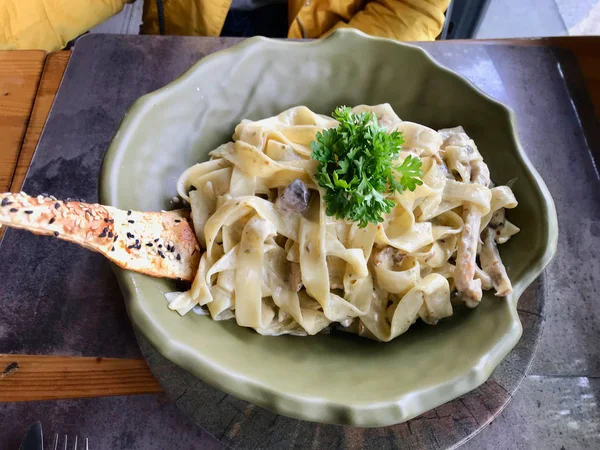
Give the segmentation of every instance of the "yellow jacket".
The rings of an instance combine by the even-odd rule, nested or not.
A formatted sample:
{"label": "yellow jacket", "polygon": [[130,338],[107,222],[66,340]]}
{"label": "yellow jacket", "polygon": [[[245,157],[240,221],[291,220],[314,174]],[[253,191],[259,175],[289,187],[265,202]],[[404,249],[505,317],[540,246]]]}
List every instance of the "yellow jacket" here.
{"label": "yellow jacket", "polygon": [[[368,34],[386,37],[404,41],[433,40],[440,33],[444,19],[444,13],[450,0],[289,0],[289,38],[318,38],[340,27],[356,28]],[[69,41],[122,10],[127,0],[2,0],[0,7],[0,49],[40,49],[54,51],[64,47]],[[232,0],[164,0],[165,33],[171,35],[192,35],[219,36]],[[145,0],[142,31],[148,34],[158,34],[157,8],[155,0]]]}

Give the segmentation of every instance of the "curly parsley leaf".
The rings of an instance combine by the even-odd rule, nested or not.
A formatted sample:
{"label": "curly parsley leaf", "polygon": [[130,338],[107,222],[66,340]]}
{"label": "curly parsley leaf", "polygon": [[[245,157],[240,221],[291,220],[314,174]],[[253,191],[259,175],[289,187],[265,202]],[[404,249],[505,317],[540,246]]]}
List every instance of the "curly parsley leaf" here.
{"label": "curly parsley leaf", "polygon": [[393,162],[398,156],[404,140],[401,133],[394,131],[390,133],[378,125],[376,116],[372,112],[354,113],[347,107],[338,107],[332,115],[339,123],[338,127],[324,130],[316,134],[316,141],[311,142],[312,158],[319,162],[315,177],[319,185],[325,189],[326,214],[342,219],[348,219],[358,223],[360,227],[366,227],[368,223],[378,223],[383,221],[383,214],[391,211],[395,204],[389,197],[396,191],[401,192],[406,189],[413,190],[422,183],[421,159],[410,154],[399,166],[393,166]]}

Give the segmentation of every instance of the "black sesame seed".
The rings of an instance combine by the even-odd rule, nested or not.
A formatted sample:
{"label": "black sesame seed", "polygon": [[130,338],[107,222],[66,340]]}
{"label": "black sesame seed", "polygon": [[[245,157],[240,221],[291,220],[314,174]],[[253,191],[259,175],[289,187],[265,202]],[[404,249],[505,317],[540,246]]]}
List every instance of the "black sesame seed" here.
{"label": "black sesame seed", "polygon": [[134,220],[128,220],[129,223],[133,224],[134,222]]}
{"label": "black sesame seed", "polygon": [[134,243],[133,245],[131,245],[127,247],[128,249],[132,249],[136,247]]}
{"label": "black sesame seed", "polygon": [[137,238],[135,241],[136,246],[138,243],[139,245],[139,241]]}
{"label": "black sesame seed", "polygon": [[116,241],[118,237],[118,235],[115,235],[113,241],[113,242],[117,242]]}
{"label": "black sesame seed", "polygon": [[108,233],[108,237],[111,238],[113,238],[113,233],[109,231]]}
{"label": "black sesame seed", "polygon": [[14,202],[10,202],[8,198],[4,198],[1,203],[1,206],[4,207],[12,204]]}
{"label": "black sesame seed", "polygon": [[134,239],[134,235],[133,235],[129,232],[127,232],[127,237],[132,239],[133,237]]}
{"label": "black sesame seed", "polygon": [[156,238],[154,241],[155,243],[159,241],[159,238]]}
{"label": "black sesame seed", "polygon": [[12,213],[14,213],[18,211],[18,209],[16,208],[11,208],[9,211]]}
{"label": "black sesame seed", "polygon": [[175,246],[171,246],[170,251],[170,252],[174,252],[175,250]]}
{"label": "black sesame seed", "polygon": [[175,223],[179,223],[182,221],[178,219],[175,219],[174,223],[175,221]]}
{"label": "black sesame seed", "polygon": [[104,220],[107,224],[109,221],[109,219],[108,218],[104,218]]}
{"label": "black sesame seed", "polygon": [[113,246],[111,250],[111,251],[115,251],[115,247]]}
{"label": "black sesame seed", "polygon": [[164,259],[165,257],[163,253],[159,250],[158,249],[158,253],[160,257]]}
{"label": "black sesame seed", "polygon": [[101,233],[98,237],[100,238],[102,238],[106,237],[106,232]]}
{"label": "black sesame seed", "polygon": [[170,251],[171,249],[170,245],[168,243],[166,247],[167,251]]}
{"label": "black sesame seed", "polygon": [[162,248],[163,247],[161,243],[160,245],[159,243],[158,248]]}
{"label": "black sesame seed", "polygon": [[146,246],[151,247],[154,245],[150,242],[146,244]]}
{"label": "black sesame seed", "polygon": [[49,224],[51,224],[55,222],[55,218],[54,217],[50,219]]}
{"label": "black sesame seed", "polygon": [[109,231],[107,227],[106,226],[103,230],[103,233],[108,233],[108,231]]}
{"label": "black sesame seed", "polygon": [[57,238],[59,236],[59,232],[55,231],[54,234]]}
{"label": "black sesame seed", "polygon": [[[54,206],[55,209],[58,209],[60,207],[60,203],[56,202]],[[86,212],[88,212],[87,210]]]}
{"label": "black sesame seed", "polygon": [[180,254],[177,254],[176,258],[179,262],[181,259],[181,258]]}
{"label": "black sesame seed", "polygon": [[24,212],[27,214],[33,214],[33,211],[31,210],[25,210]]}
{"label": "black sesame seed", "polygon": [[127,211],[127,214],[128,216],[131,215],[132,211]]}

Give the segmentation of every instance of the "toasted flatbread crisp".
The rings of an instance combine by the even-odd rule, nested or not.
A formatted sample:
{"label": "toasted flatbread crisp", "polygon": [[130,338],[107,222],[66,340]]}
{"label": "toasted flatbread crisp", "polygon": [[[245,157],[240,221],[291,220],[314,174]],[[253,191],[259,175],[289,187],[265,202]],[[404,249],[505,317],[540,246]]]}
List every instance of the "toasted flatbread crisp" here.
{"label": "toasted flatbread crisp", "polygon": [[0,224],[15,228],[25,229],[35,234],[53,236],[79,245],[102,254],[122,268],[156,277],[179,279],[193,281],[199,264],[201,253],[189,216],[189,211],[183,210],[164,212],[149,212],[125,211],[113,207],[76,201],[61,201],[51,197],[42,196],[32,197],[25,194],[4,193],[0,195]]}

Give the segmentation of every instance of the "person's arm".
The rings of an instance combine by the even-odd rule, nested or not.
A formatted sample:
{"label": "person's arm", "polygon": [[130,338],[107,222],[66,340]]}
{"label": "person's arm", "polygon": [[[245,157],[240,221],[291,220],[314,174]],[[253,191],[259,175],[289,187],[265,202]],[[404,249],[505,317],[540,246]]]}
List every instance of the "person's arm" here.
{"label": "person's arm", "polygon": [[121,11],[127,0],[1,0],[0,5],[0,49],[39,49],[49,51],[55,51],[61,49],[71,40]]}
{"label": "person's arm", "polygon": [[451,0],[372,0],[367,3],[363,9],[353,16],[349,22],[340,21],[330,31],[340,28],[355,28],[371,35],[387,37],[402,41],[427,41],[434,40],[441,32],[444,21],[444,14]]}

